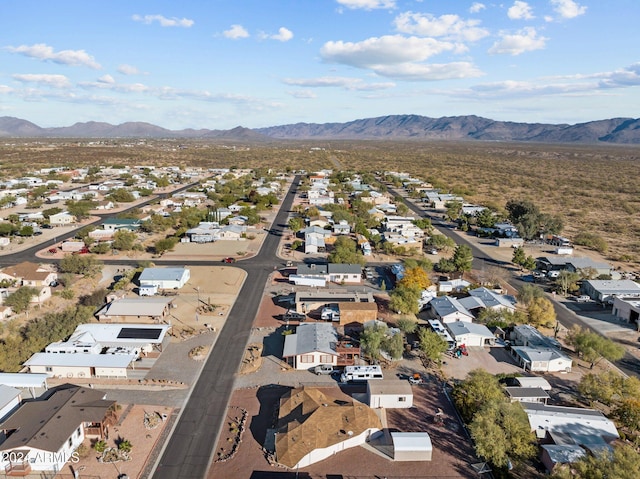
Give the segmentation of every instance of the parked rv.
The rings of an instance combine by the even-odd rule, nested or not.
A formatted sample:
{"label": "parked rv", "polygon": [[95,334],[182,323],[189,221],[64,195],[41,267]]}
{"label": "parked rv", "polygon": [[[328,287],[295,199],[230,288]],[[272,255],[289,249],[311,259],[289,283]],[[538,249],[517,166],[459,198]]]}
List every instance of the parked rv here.
{"label": "parked rv", "polygon": [[363,381],[378,379],[383,379],[383,374],[379,365],[359,365],[357,366],[346,366],[340,378],[340,382]]}

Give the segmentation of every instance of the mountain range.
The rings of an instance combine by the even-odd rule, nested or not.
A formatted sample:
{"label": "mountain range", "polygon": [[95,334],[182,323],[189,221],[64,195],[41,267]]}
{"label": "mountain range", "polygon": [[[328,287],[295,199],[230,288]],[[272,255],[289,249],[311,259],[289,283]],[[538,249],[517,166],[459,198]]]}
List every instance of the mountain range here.
{"label": "mountain range", "polygon": [[434,118],[416,115],[390,115],[381,117],[356,120],[344,123],[301,123],[252,129],[239,126],[230,130],[189,129],[179,130],[169,130],[146,122],[128,122],[117,125],[101,122],[84,122],[65,127],[43,128],[29,121],[12,117],[0,117],[0,137],[13,138],[174,138],[215,139],[249,142],[265,142],[279,140],[442,140],[456,141],[465,140],[516,142],[569,143],[640,144],[640,119],[616,118],[576,124],[560,124],[526,123],[498,121],[476,116],[461,116]]}

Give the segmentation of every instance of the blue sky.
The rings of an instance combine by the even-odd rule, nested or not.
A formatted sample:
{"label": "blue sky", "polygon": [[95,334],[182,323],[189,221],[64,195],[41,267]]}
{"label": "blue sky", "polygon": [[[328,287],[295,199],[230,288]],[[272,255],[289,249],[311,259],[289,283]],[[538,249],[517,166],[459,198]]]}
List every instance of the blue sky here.
{"label": "blue sky", "polygon": [[431,117],[477,115],[497,120],[570,124],[614,117],[637,117],[640,100],[640,59],[638,55],[640,6],[639,0],[511,0],[503,2],[452,0],[145,0],[76,1],[4,0],[0,3],[0,115],[26,119],[44,127],[70,125],[76,122],[101,121],[117,124],[128,121],[144,121],[171,129],[194,128],[229,129],[239,125],[252,128],[302,122],[316,123],[337,122],[394,114],[417,114]]}

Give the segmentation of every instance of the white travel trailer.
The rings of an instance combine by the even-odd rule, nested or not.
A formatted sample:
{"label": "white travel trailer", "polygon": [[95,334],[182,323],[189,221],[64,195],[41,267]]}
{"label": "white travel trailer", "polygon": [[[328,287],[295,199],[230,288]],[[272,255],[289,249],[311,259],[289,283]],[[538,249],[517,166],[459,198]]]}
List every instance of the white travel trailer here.
{"label": "white travel trailer", "polygon": [[358,381],[364,381],[376,379],[383,379],[383,374],[379,365],[359,365],[357,366],[346,366],[340,378],[341,382]]}

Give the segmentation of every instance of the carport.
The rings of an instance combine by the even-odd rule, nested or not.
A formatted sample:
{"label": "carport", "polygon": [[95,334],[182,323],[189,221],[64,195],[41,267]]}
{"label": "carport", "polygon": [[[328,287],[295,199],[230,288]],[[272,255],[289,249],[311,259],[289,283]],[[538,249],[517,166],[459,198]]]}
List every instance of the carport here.
{"label": "carport", "polygon": [[425,432],[391,432],[393,447],[393,457],[394,461],[432,461],[433,446],[429,434]]}

